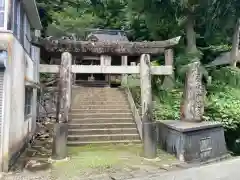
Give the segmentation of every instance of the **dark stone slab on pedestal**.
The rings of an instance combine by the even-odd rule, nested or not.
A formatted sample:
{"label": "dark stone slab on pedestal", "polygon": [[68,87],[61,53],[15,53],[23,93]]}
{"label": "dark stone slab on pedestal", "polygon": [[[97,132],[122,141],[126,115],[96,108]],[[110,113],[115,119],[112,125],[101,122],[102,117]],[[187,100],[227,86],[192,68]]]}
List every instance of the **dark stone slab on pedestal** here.
{"label": "dark stone slab on pedestal", "polygon": [[202,162],[207,161],[211,159],[221,158],[223,156],[227,154],[227,151],[224,134],[224,130],[221,123],[215,122],[205,122],[207,121],[199,122],[187,122],[175,120],[167,120],[163,121],[159,121],[157,125],[158,126],[157,131],[157,140],[159,145],[165,150],[170,153],[175,155],[180,161],[189,162]]}

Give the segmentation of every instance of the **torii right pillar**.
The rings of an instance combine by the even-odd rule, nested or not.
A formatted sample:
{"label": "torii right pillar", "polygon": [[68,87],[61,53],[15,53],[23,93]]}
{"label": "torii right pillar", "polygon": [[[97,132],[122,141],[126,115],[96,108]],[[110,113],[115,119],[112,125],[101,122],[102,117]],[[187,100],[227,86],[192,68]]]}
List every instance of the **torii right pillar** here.
{"label": "torii right pillar", "polygon": [[152,112],[153,109],[152,104],[152,98],[151,77],[151,68],[150,55],[146,54],[142,54],[140,60],[140,66],[141,86],[141,107],[142,123],[143,139],[142,137],[143,143],[144,153],[144,157],[148,159],[152,159],[156,158],[157,154],[157,150],[156,129],[156,123],[153,119]]}

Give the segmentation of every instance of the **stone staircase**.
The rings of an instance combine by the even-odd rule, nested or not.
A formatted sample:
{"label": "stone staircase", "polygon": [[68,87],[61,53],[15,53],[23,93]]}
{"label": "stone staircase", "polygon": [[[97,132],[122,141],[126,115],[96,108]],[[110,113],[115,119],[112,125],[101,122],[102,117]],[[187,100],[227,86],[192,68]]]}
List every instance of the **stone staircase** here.
{"label": "stone staircase", "polygon": [[125,143],[140,143],[141,141],[127,100],[126,96],[122,90],[118,88],[100,87],[93,87],[89,86],[83,87],[79,86],[73,88],[72,97],[73,97],[72,101],[71,114],[69,125],[68,140],[68,145],[72,146],[92,144]]}

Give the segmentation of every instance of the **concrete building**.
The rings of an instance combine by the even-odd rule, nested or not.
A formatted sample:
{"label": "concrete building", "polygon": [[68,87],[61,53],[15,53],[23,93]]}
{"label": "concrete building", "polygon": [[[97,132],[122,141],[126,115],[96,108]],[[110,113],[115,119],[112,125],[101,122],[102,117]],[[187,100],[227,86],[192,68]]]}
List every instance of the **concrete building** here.
{"label": "concrete building", "polygon": [[31,45],[31,38],[33,34],[39,31],[42,27],[35,0],[0,0],[0,77],[0,171],[7,171],[11,165],[15,160],[32,136],[36,127],[37,85],[39,81],[39,75],[38,70],[40,59],[40,49]]}

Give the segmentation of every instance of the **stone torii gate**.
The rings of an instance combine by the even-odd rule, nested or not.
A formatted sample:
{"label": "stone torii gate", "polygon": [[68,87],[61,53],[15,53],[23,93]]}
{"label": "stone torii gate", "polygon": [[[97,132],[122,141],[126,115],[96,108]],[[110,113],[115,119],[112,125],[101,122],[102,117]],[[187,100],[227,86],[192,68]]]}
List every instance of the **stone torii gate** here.
{"label": "stone torii gate", "polygon": [[[156,149],[157,149],[155,129],[156,127],[152,117],[152,98],[151,79],[151,75],[171,75],[173,72],[172,64],[168,64],[173,61],[173,57],[172,48],[179,43],[180,37],[176,37],[165,41],[141,42],[102,42],[80,41],[75,41],[68,39],[57,39],[51,38],[39,39],[33,42],[33,44],[41,47],[51,54],[62,53],[61,65],[40,65],[40,73],[60,73],[60,86],[61,92],[59,96],[62,96],[62,102],[64,110],[64,115],[62,116],[62,120],[55,131],[55,143],[56,145],[61,143],[60,148],[55,148],[54,152],[61,160],[66,154],[66,135],[67,127],[61,124],[61,122],[66,123],[68,120],[68,110],[70,109],[71,101],[71,77],[68,72],[77,73],[88,73],[119,74],[140,74],[141,80],[141,108],[142,115],[141,119],[142,121],[140,125],[137,124],[139,133],[143,141],[144,147],[144,156],[147,158],[156,158]],[[110,66],[72,65],[72,55],[76,56],[79,55],[108,55],[131,56],[140,56],[140,66]],[[162,54],[165,53],[165,61],[167,65],[161,66],[151,66],[150,55],[155,55]],[[59,134],[61,131],[56,130],[63,127],[65,134]],[[57,152],[57,149],[62,149],[61,152]]]}

